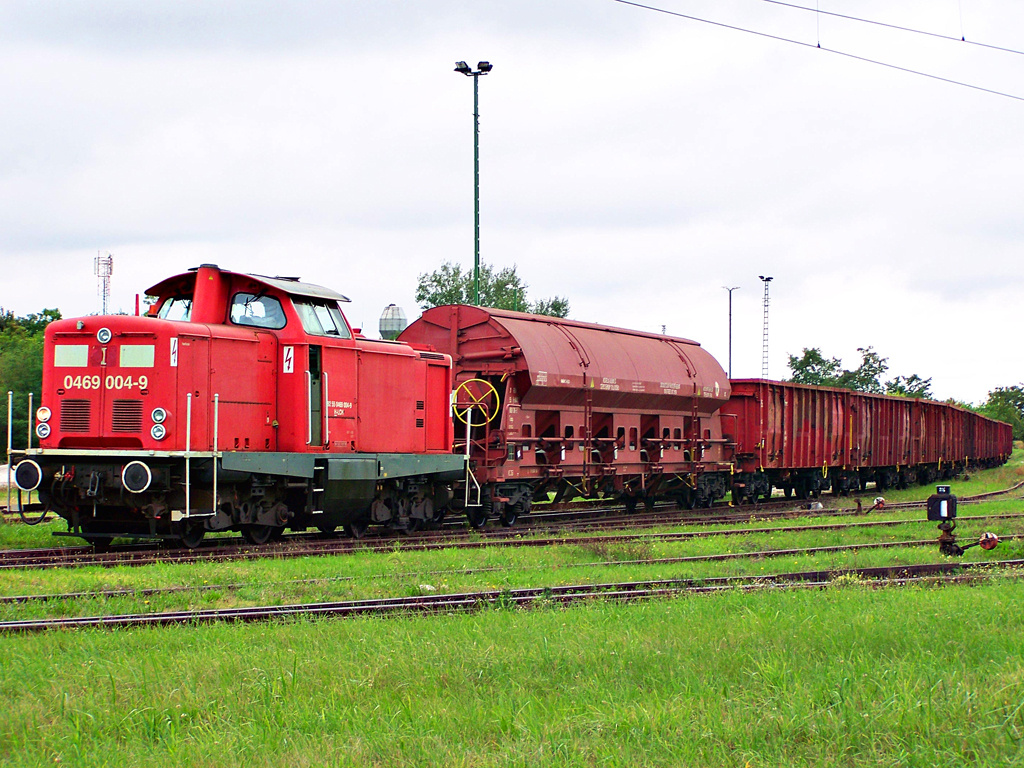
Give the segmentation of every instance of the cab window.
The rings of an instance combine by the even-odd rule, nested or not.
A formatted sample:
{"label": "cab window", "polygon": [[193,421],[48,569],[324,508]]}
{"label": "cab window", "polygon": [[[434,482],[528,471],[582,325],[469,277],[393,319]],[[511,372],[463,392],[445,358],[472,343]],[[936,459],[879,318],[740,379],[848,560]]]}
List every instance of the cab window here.
{"label": "cab window", "polygon": [[351,333],[336,302],[314,299],[306,297],[294,297],[293,301],[296,311],[307,334],[321,336],[330,336],[347,339],[351,338]]}
{"label": "cab window", "polygon": [[190,317],[192,305],[192,296],[177,296],[166,299],[158,311],[157,316],[162,319],[174,321],[188,321]]}
{"label": "cab window", "polygon": [[231,322],[238,325],[250,326],[275,330],[284,328],[286,324],[286,318],[279,300],[273,297],[261,294],[239,293],[233,297],[230,312]]}

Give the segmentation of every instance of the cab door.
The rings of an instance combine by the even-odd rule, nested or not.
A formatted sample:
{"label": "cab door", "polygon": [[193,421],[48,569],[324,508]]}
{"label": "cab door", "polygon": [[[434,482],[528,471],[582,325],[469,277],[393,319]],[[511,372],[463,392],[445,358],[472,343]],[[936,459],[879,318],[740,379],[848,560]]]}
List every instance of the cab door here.
{"label": "cab door", "polygon": [[308,358],[309,366],[306,373],[307,387],[307,416],[308,420],[307,437],[307,444],[311,446],[323,446],[324,442],[323,393],[323,348],[319,345],[310,345]]}
{"label": "cab door", "polygon": [[333,345],[323,347],[323,400],[325,412],[324,424],[326,432],[323,441],[329,452],[349,452],[355,450],[357,439],[357,359],[353,341],[337,341]]}

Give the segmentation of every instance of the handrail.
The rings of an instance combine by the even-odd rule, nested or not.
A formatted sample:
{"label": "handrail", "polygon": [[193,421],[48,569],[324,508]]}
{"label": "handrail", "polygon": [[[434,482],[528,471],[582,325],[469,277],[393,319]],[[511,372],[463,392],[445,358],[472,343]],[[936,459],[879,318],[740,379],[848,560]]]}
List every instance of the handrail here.
{"label": "handrail", "polygon": [[307,370],[305,373],[306,379],[307,409],[307,436],[306,445],[312,445],[312,376],[311,372]]}
{"label": "handrail", "polygon": [[192,401],[193,395],[190,391],[187,395],[187,411],[186,434],[185,469],[185,497],[186,501],[185,518],[187,519],[191,516],[190,499],[190,493],[191,489],[190,476],[191,443],[192,411]]}
{"label": "handrail", "polygon": [[328,375],[325,369],[322,374],[322,383],[321,402],[322,416],[323,442],[325,446],[329,448],[330,444],[329,417],[329,398]]}

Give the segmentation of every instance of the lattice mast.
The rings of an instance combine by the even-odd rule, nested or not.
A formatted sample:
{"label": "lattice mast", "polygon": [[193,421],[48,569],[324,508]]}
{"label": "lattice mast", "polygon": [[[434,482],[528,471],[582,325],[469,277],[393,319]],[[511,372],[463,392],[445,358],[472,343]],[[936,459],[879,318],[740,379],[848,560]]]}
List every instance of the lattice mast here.
{"label": "lattice mast", "polygon": [[763,379],[767,379],[769,374],[769,365],[768,361],[769,349],[769,285],[773,278],[770,276],[758,276],[764,282],[763,313],[763,337],[762,360],[762,371],[761,375]]}
{"label": "lattice mast", "polygon": [[100,256],[99,251],[94,261],[94,272],[98,279],[98,294],[101,298],[102,309],[101,314],[107,316],[110,291],[110,284],[113,268],[113,255],[108,253],[106,256]]}

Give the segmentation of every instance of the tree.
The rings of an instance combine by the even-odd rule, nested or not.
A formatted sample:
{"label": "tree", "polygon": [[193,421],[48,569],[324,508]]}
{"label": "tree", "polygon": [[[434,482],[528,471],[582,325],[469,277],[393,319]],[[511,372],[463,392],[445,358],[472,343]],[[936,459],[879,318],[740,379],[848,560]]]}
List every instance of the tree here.
{"label": "tree", "polygon": [[[569,299],[557,296],[547,299],[542,299],[532,304],[527,299],[527,286],[518,275],[515,266],[495,271],[491,265],[480,263],[480,302],[482,306],[543,314],[559,317],[568,317]],[[472,304],[474,295],[474,276],[472,270],[463,271],[460,265],[446,262],[433,272],[419,275],[415,297],[421,309],[452,304]]]}
{"label": "tree", "polygon": [[1024,440],[1024,384],[1010,387],[1001,387],[989,392],[988,401],[978,410],[985,416],[1009,423],[1012,427],[1014,440]]}
{"label": "tree", "polygon": [[803,352],[800,357],[789,355],[789,367],[792,373],[790,381],[802,384],[822,386],[835,386],[838,379],[841,363],[839,358],[825,358],[820,349],[816,348],[804,348]]}
{"label": "tree", "polygon": [[929,399],[933,399],[934,396],[930,389],[932,378],[922,379],[915,374],[906,377],[898,376],[886,384],[886,394],[904,397]]}
{"label": "tree", "polygon": [[[12,433],[13,445],[18,448],[26,448],[27,432],[33,416],[27,412],[27,397],[30,392],[35,395],[35,403],[39,404],[42,380],[44,330],[47,324],[62,317],[58,309],[49,309],[22,317],[15,317],[11,312],[0,309],[0,394],[5,395],[9,390],[14,393],[14,416],[12,420]],[[6,455],[7,414],[6,397],[0,410],[0,433],[3,437],[0,449],[0,454]]]}
{"label": "tree", "polygon": [[836,386],[851,390],[879,394],[883,393],[885,389],[881,379],[888,369],[887,358],[882,358],[875,352],[871,346],[857,350],[862,356],[861,364],[853,371],[843,370],[840,376]]}
{"label": "tree", "polygon": [[907,397],[932,398],[931,379],[923,379],[915,374],[906,377],[898,376],[889,381],[882,380],[888,369],[888,361],[868,346],[857,350],[861,355],[861,364],[853,370],[843,369],[839,358],[827,358],[819,348],[805,348],[800,356],[789,355],[789,366],[792,373],[790,380],[796,383],[833,387],[878,394],[889,394]]}

